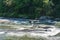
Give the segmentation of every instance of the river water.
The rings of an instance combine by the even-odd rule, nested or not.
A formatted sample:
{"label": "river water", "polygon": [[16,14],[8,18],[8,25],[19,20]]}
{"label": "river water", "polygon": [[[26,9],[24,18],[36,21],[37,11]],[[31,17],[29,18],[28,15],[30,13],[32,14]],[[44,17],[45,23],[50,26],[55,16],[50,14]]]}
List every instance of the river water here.
{"label": "river water", "polygon": [[[23,30],[23,32],[19,30],[10,30],[4,29],[0,29],[0,40],[5,40],[3,39],[7,36],[22,36],[26,35],[30,37],[41,37],[39,36],[41,33],[39,35],[39,31],[37,34],[35,31],[31,32],[24,32]],[[15,18],[9,18],[11,19],[5,18],[0,18],[0,19],[5,20],[3,19],[12,20],[12,22],[17,23],[18,23],[18,22],[23,20],[23,21],[27,21],[28,19],[25,20],[26,19],[21,19],[17,18],[19,19]],[[60,36],[49,36],[51,37],[47,37],[46,36],[47,40],[60,40]],[[56,28],[58,29],[55,30],[59,30],[55,32],[60,32],[60,29]],[[37,36],[35,35],[38,34]],[[2,25],[1,23],[0,25]],[[43,35],[43,33],[41,34]],[[53,31],[53,33],[54,33],[54,32]],[[44,38],[45,37],[43,37],[43,38]]]}
{"label": "river water", "polygon": [[[23,37],[24,35],[27,35],[28,37],[33,37],[34,38],[34,37],[37,38],[43,36],[43,38],[46,38],[47,40],[60,40],[60,36],[58,34],[56,36],[49,36],[48,37],[43,35],[43,33],[42,34],[38,32],[37,34],[35,31],[34,32],[24,32],[24,31],[20,31],[20,30],[6,30],[6,29],[0,29],[0,40],[4,40],[5,38],[9,36],[19,36],[19,37]],[[57,29],[56,29],[57,30]],[[60,31],[60,30],[59,30]],[[58,31],[57,31],[58,32]],[[37,35],[38,34],[38,35]],[[57,36],[58,35],[58,36]]]}

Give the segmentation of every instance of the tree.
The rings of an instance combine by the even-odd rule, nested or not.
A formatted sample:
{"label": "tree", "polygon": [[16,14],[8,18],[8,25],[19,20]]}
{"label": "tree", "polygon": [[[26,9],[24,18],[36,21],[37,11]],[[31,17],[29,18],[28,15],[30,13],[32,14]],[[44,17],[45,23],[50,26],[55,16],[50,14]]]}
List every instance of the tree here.
{"label": "tree", "polygon": [[[0,0],[0,16],[9,17],[19,17],[32,18],[39,18],[39,17],[44,15],[45,16],[59,17],[60,17],[60,10],[59,12],[60,8],[60,5],[59,7],[60,3],[60,0]],[[2,5],[1,6],[1,4],[2,4]],[[55,14],[56,14],[56,15],[55,16]]]}

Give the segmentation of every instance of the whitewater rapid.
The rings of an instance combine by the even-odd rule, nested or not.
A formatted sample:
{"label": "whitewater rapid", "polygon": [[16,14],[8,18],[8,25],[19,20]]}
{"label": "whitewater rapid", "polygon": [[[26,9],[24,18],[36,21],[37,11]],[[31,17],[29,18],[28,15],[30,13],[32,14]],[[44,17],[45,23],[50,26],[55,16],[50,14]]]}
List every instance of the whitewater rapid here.
{"label": "whitewater rapid", "polygon": [[60,33],[60,29],[56,28],[58,29],[53,30],[55,31],[43,33],[38,31],[37,32],[35,31],[26,31],[26,32],[18,30],[5,30],[1,29],[0,31],[0,35],[4,34],[8,36],[24,36],[25,35],[33,37],[39,36],[37,37],[41,36],[45,37],[49,36],[53,36],[59,33]]}

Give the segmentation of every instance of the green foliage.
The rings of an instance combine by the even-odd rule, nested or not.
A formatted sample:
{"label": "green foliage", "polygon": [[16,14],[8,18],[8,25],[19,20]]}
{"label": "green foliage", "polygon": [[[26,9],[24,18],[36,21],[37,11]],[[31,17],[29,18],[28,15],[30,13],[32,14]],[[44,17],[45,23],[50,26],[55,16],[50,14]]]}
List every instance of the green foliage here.
{"label": "green foliage", "polygon": [[[56,17],[60,17],[60,0],[0,0],[0,16],[9,17],[19,17],[32,18],[37,18],[43,15],[48,16]],[[56,14],[56,15],[55,16],[55,14]]]}

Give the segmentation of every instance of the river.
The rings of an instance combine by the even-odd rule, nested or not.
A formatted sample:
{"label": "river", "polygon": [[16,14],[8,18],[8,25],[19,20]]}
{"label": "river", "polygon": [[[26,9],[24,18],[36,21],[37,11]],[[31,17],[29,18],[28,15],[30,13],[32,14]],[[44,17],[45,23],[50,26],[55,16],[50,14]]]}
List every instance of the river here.
{"label": "river", "polygon": [[[9,29],[0,29],[0,40],[4,40],[4,39],[6,36],[23,36],[26,35],[30,37],[37,37],[37,36],[40,37],[40,36],[44,36],[43,38],[46,36],[46,37],[48,40],[60,40],[60,36],[50,36],[50,37],[47,37],[48,34],[41,33],[38,31],[37,33],[36,30],[35,31],[31,31],[31,30],[27,31],[24,30],[22,31],[22,30],[9,30]],[[56,32],[57,34],[60,33],[60,29],[59,28],[56,28],[56,30],[50,34],[53,34],[53,33],[55,34]],[[14,22],[18,21],[18,22],[21,21],[22,19],[17,20],[17,18],[14,19],[14,18],[13,19],[8,19],[8,20],[12,20]],[[2,18],[3,21],[5,18]],[[2,24],[0,24],[0,27]],[[6,26],[7,24],[5,24]],[[25,20],[25,19],[24,19]],[[3,25],[4,25],[4,24]],[[44,35],[45,35],[45,36]]]}

